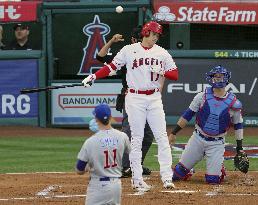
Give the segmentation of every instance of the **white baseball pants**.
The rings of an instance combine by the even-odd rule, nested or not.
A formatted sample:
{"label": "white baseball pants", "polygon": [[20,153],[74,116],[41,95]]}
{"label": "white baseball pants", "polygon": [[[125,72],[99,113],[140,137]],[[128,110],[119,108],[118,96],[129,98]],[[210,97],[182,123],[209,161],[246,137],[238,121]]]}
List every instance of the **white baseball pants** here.
{"label": "white baseball pants", "polygon": [[160,172],[162,181],[168,180],[172,179],[173,172],[171,168],[172,162],[171,148],[170,147],[166,130],[166,126],[165,115],[161,98],[161,92],[156,92],[151,95],[132,93],[129,92],[126,96],[125,101],[125,108],[128,115],[128,119],[131,130],[132,135],[131,144],[132,149],[129,156],[132,170],[132,179],[135,181],[139,181],[143,180],[142,173],[142,167],[141,163],[142,153],[142,143],[144,135],[144,131],[146,119],[154,135],[156,141],[158,145],[158,159],[160,166]]}

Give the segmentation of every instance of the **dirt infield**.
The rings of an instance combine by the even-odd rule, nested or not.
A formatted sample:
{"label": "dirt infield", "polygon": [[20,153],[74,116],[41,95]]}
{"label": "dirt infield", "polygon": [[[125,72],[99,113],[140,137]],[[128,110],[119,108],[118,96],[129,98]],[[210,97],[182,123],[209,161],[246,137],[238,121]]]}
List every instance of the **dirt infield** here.
{"label": "dirt infield", "polygon": [[[208,205],[212,204],[227,205],[234,205],[257,204],[258,198],[258,172],[251,172],[246,176],[238,172],[229,172],[227,180],[223,185],[207,185],[204,181],[204,172],[199,172],[194,175],[190,181],[176,182],[176,189],[170,191],[163,189],[162,184],[160,180],[159,173],[155,172],[145,181],[154,187],[151,190],[143,195],[134,195],[138,193],[131,189],[130,179],[122,179],[123,186],[122,205],[166,205],[177,204],[181,205],[188,204]],[[27,174],[0,174],[0,204],[3,205],[68,205],[80,205],[84,204],[86,189],[89,179],[89,175],[79,176],[74,173],[29,173]],[[87,129],[44,128],[20,126],[0,126],[0,137],[15,137],[24,136],[39,137],[50,136],[61,137],[90,136],[92,133]],[[258,128],[245,128],[245,136],[258,136]],[[180,132],[180,135],[191,135],[194,127],[189,127]],[[229,135],[234,134],[231,129]],[[170,133],[171,128],[167,129]]]}
{"label": "dirt infield", "polygon": [[[204,181],[204,173],[196,173],[190,181],[176,182],[176,189],[170,190],[163,189],[162,184],[159,177],[159,173],[155,172],[149,177],[145,181],[154,187],[148,192],[143,195],[135,195],[138,193],[131,189],[130,178],[122,179],[123,188],[122,199],[122,205],[138,205],[145,204],[152,205],[191,204],[206,205],[210,204],[231,205],[257,204],[258,196],[258,186],[257,182],[258,176],[258,172],[251,172],[246,176],[238,172],[229,172],[228,175],[227,181],[220,185],[207,185]],[[31,205],[62,205],[75,205],[84,204],[86,185],[88,184],[89,176],[90,175],[80,176],[73,173],[35,173],[31,174],[0,174],[0,205],[18,205],[22,204]]]}
{"label": "dirt infield", "polygon": [[[72,136],[89,136],[93,133],[86,128],[42,128],[38,127],[22,126],[0,126],[0,137],[7,137],[30,136],[34,137],[41,136],[39,137],[50,136]],[[244,128],[244,135],[247,136],[258,136],[258,127],[246,127],[248,128]],[[182,135],[186,135],[191,136],[192,133],[194,128],[192,127],[187,127],[182,130],[181,130],[179,134]],[[234,135],[234,132],[231,128],[228,133],[228,135]],[[169,134],[171,131],[171,127],[166,128]]]}

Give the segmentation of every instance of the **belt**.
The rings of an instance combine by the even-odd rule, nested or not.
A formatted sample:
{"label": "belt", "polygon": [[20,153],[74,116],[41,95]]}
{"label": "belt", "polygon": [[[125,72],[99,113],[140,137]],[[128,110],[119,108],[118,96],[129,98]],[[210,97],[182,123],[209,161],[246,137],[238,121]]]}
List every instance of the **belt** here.
{"label": "belt", "polygon": [[99,181],[110,181],[118,179],[120,179],[120,177],[101,177],[100,176]]}
{"label": "belt", "polygon": [[151,95],[154,93],[159,91],[158,87],[157,89],[147,90],[140,90],[128,89],[129,92],[132,93],[140,94]]}
{"label": "belt", "polygon": [[100,180],[98,181],[110,181],[110,177],[102,177],[98,179]]}
{"label": "belt", "polygon": [[195,132],[202,138],[206,141],[217,141],[225,139],[222,137],[208,137],[202,134],[196,129],[195,128]]}

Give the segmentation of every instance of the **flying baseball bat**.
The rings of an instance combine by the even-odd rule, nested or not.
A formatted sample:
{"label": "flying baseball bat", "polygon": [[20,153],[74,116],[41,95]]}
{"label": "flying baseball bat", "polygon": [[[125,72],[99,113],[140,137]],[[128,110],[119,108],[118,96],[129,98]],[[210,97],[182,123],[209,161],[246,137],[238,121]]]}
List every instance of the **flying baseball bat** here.
{"label": "flying baseball bat", "polygon": [[50,90],[63,88],[72,87],[83,86],[83,84],[81,83],[77,84],[73,84],[65,85],[52,86],[42,87],[26,88],[21,89],[20,92],[21,94],[32,93],[45,91],[49,91]]}

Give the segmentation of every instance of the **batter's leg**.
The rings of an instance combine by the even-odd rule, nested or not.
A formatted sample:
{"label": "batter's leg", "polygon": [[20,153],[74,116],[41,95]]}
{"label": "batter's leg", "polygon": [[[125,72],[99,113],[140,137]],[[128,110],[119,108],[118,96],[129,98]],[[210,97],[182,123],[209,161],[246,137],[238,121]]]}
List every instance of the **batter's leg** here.
{"label": "batter's leg", "polygon": [[151,146],[153,142],[154,136],[151,129],[150,128],[149,124],[147,123],[146,123],[144,131],[144,136],[142,146],[142,163],[143,163],[147,153]]}
{"label": "batter's leg", "polygon": [[163,183],[168,180],[172,180],[172,178],[173,172],[171,167],[172,165],[172,156],[167,134],[166,129],[165,112],[164,114],[163,105],[161,99],[160,93],[157,93],[153,94],[152,99],[147,111],[147,120],[152,131],[154,135],[156,141],[158,145],[158,159],[160,166],[160,173]]}
{"label": "batter's leg", "polygon": [[[144,136],[142,146],[142,165],[143,165],[145,158],[153,142],[154,136],[150,128],[148,123],[146,123],[144,131]],[[151,170],[145,166],[143,166],[143,175],[149,175],[151,174]]]}
{"label": "batter's leg", "polygon": [[189,140],[183,152],[178,164],[176,165],[174,169],[173,180],[175,180],[186,179],[187,175],[197,162],[198,162],[203,159],[204,153],[204,144],[205,146],[203,139],[194,132],[190,139]]}
{"label": "batter's leg", "polygon": [[[128,116],[125,110],[123,110],[123,115],[122,128],[122,132],[126,133],[129,138],[130,142],[131,140],[131,132],[128,120]],[[122,165],[125,171],[126,170],[129,168],[130,168],[129,154],[128,153],[124,153],[122,161]],[[129,172],[131,172],[130,169]],[[131,173],[130,174],[131,176]]]}
{"label": "batter's leg", "polygon": [[142,164],[141,166],[142,153],[141,148],[142,150],[142,144],[144,133],[144,129],[146,122],[146,101],[143,96],[137,95],[139,94],[128,93],[126,96],[125,101],[125,105],[126,111],[128,115],[128,119],[131,130],[132,137],[131,140],[131,151],[129,155],[130,163],[132,171],[132,179],[134,183],[138,183],[142,181],[143,181],[142,172]]}
{"label": "batter's leg", "polygon": [[207,170],[206,171],[205,178],[207,183],[215,184],[219,184],[224,177],[222,172],[224,157],[225,147],[224,140],[218,140],[220,141],[215,141],[207,142],[206,145],[205,153],[207,158],[206,161],[206,166]]}

